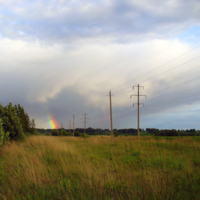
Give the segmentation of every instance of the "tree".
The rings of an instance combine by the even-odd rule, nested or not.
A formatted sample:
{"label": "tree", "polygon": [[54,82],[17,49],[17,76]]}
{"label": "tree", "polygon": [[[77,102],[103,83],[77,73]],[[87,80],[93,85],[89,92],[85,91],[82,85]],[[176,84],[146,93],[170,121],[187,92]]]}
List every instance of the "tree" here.
{"label": "tree", "polygon": [[4,132],[9,132],[10,134],[10,139],[19,140],[24,139],[25,134],[24,136],[22,125],[20,119],[17,115],[16,110],[14,106],[12,106],[12,103],[8,103],[10,104],[4,107],[0,104],[0,118],[2,119]]}
{"label": "tree", "polygon": [[33,117],[32,122],[32,127],[34,130],[36,126],[35,125],[35,121]]}
{"label": "tree", "polygon": [[24,134],[25,133],[29,133],[34,134],[35,130],[35,121],[33,118],[32,122],[31,122],[27,113],[25,113],[23,106],[22,108],[20,104],[17,105],[15,105],[16,113],[17,115],[20,119],[22,126]]}

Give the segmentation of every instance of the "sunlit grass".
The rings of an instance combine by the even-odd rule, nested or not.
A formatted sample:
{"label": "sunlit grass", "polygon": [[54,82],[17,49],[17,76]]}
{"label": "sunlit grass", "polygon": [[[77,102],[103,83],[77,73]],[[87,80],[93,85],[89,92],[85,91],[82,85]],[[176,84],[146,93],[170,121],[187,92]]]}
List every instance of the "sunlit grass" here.
{"label": "sunlit grass", "polygon": [[200,199],[200,137],[141,137],[140,139],[131,136],[123,137],[115,137],[113,145],[109,136],[99,136],[87,138],[60,137],[40,136],[34,136],[21,143],[14,142],[10,144],[5,145],[0,153],[0,199]]}

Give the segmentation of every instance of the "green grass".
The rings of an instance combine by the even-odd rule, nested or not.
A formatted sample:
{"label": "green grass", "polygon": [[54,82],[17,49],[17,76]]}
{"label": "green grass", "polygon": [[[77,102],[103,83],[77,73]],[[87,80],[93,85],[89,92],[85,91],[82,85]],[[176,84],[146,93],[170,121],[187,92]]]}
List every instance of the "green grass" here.
{"label": "green grass", "polygon": [[199,137],[143,137],[139,138],[131,136],[123,137],[115,137],[113,145],[109,136],[99,136],[87,138],[33,136],[21,143],[13,143],[5,145],[0,153],[0,199],[78,199],[162,199],[200,199],[200,141]]}

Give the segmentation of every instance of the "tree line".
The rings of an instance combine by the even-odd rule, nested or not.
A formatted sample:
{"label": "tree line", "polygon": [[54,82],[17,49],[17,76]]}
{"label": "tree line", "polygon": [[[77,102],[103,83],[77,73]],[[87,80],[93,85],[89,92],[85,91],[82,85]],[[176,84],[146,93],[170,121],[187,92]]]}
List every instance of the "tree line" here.
{"label": "tree line", "polygon": [[182,130],[178,129],[179,130],[173,129],[161,129],[161,130],[154,128],[147,128],[146,131],[156,136],[199,136],[200,134],[200,132],[194,129],[185,129],[187,130],[180,129]]}
{"label": "tree line", "polygon": [[[144,135],[166,136],[199,136],[200,132],[194,129],[185,129],[187,130],[180,129],[177,130],[173,129],[162,129],[150,128],[146,128],[146,130],[144,129],[139,129],[143,136]],[[41,134],[57,136],[71,136],[74,134],[72,134],[70,129],[37,129],[37,131]],[[127,136],[128,135],[137,136],[138,132],[138,129],[130,128],[126,128],[128,129],[113,129],[113,132],[115,136],[119,135],[123,135]],[[108,129],[94,128],[88,127],[90,128],[86,128],[86,134],[89,135],[111,135],[111,131]],[[82,133],[83,135],[85,131],[84,128],[76,128],[75,131],[75,136],[81,136]]]}

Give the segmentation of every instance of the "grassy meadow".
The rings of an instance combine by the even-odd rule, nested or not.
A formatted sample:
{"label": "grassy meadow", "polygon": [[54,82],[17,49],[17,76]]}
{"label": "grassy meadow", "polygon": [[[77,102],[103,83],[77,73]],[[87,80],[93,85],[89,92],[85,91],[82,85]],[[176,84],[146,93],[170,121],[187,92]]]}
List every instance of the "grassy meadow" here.
{"label": "grassy meadow", "polygon": [[23,142],[14,142],[5,145],[0,152],[0,200],[47,199],[132,199],[170,199],[183,199],[200,199],[200,137],[169,137],[165,138],[159,137],[142,137],[139,138],[131,136],[115,137],[113,145],[109,136],[95,136],[88,138],[58,137],[45,136],[31,136]]}

